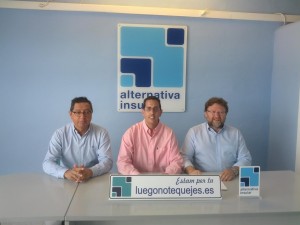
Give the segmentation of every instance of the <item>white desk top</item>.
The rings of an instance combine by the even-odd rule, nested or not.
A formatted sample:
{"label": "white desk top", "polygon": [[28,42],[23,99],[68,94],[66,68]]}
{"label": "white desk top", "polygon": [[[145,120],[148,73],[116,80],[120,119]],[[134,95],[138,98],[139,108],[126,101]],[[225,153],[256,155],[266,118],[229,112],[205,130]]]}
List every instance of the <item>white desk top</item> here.
{"label": "white desk top", "polygon": [[228,189],[227,191],[222,191],[223,199],[221,200],[192,201],[180,200],[109,200],[109,174],[101,176],[79,185],[66,216],[66,221],[91,221],[120,220],[144,218],[149,218],[165,216],[220,215],[233,215],[274,213],[300,213],[300,176],[290,171],[269,171],[267,172],[261,172],[261,199],[257,198],[240,198],[238,194],[238,179],[228,182],[224,182]]}
{"label": "white desk top", "polygon": [[62,179],[58,179],[45,174],[11,174],[9,175],[0,176],[0,222],[19,221],[30,221],[63,220],[73,196],[78,185]]}
{"label": "white desk top", "polygon": [[[287,225],[286,221],[291,221],[290,224],[300,220],[300,176],[290,171],[270,171],[261,173],[261,199],[257,198],[250,199],[238,197],[238,179],[225,183],[228,189],[227,191],[222,191],[223,200],[109,200],[109,175],[100,176],[78,185],[69,181],[55,178],[44,174],[16,174],[0,176],[0,222],[38,221],[55,220],[80,221],[122,221],[122,224],[132,224],[132,221],[143,221],[147,220],[148,224],[152,224],[152,219],[173,218],[168,224],[183,224],[186,218],[195,222],[192,224],[199,224],[199,215],[204,222],[207,218],[207,224],[224,224],[224,219],[230,224],[240,224],[240,221],[246,217],[252,219],[254,214],[259,218],[256,224],[279,224],[283,224]],[[249,224],[254,225],[253,221],[249,220]],[[214,218],[213,222],[209,218]],[[244,220],[242,224],[246,224]]]}

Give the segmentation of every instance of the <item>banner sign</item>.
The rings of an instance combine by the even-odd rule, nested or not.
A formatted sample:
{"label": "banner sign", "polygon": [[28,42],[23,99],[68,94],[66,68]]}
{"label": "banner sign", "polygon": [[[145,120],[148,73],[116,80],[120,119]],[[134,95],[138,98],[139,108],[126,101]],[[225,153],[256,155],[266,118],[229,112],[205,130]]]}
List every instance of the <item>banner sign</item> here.
{"label": "banner sign", "polygon": [[124,199],[129,200],[151,200],[168,199],[181,200],[218,199],[222,199],[221,192],[221,183],[219,175],[203,175],[199,176],[181,175],[135,175],[131,176],[117,175],[110,175],[110,184],[109,199],[116,199],[120,200]]}
{"label": "banner sign", "polygon": [[144,99],[149,96],[157,96],[161,101],[163,112],[185,112],[186,60],[187,38],[187,26],[161,25],[147,25],[125,24],[118,24],[118,99],[117,108],[119,112],[140,112],[142,108],[142,104]]}
{"label": "banner sign", "polygon": [[260,197],[260,167],[258,166],[241,166],[239,172],[240,177],[239,178],[239,196],[242,197]]}

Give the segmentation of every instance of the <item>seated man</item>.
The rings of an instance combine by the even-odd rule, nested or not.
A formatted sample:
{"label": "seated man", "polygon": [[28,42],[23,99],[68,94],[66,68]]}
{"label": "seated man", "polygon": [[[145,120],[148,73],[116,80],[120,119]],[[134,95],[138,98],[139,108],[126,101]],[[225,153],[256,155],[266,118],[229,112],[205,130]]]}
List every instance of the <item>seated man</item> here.
{"label": "seated man", "polygon": [[52,175],[58,178],[64,178],[76,182],[81,182],[86,181],[90,178],[96,176],[101,175],[110,171],[113,164],[110,140],[108,132],[103,128],[95,124],[91,123],[93,110],[91,102],[85,97],[79,97],[72,100],[69,114],[72,122],[57,130],[53,135],[50,141],[47,153],[43,162],[43,168],[45,173]]}
{"label": "seated man", "polygon": [[159,119],[162,114],[162,111],[160,101],[157,97],[151,96],[145,99],[144,98],[142,113],[144,117],[144,120],[130,127],[125,133],[122,138],[120,149],[117,162],[118,172],[124,175],[136,175],[142,173],[153,173],[176,174],[180,174],[182,171],[182,166],[183,160],[178,148],[177,140],[173,131],[168,127],[162,123],[161,123]]}
{"label": "seated man", "polygon": [[239,166],[246,166],[251,165],[252,158],[248,150],[244,139],[240,131],[234,127],[225,125],[226,116],[228,112],[228,104],[224,99],[215,97],[208,100],[205,105],[204,114],[207,122],[195,126],[190,129],[187,134],[181,150],[184,158],[184,164],[185,172],[192,175],[196,175],[201,174],[202,171],[213,172],[221,172],[220,176],[222,181],[229,181],[235,178],[239,172]]}

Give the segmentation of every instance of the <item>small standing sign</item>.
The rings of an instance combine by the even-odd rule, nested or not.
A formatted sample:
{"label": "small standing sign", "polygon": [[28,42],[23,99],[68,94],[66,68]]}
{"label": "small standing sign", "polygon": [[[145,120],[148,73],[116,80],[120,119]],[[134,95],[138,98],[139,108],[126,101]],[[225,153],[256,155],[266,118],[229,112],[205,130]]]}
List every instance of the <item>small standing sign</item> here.
{"label": "small standing sign", "polygon": [[239,180],[239,196],[242,197],[260,197],[260,167],[258,166],[241,166],[240,168],[239,175],[240,173]]}
{"label": "small standing sign", "polygon": [[205,175],[201,176],[179,175],[134,175],[130,176],[118,175],[110,175],[110,194],[109,199],[115,199],[120,200],[124,199],[131,200],[152,200],[157,199],[194,200],[222,199],[221,192],[221,183],[219,175],[210,175],[212,176]]}

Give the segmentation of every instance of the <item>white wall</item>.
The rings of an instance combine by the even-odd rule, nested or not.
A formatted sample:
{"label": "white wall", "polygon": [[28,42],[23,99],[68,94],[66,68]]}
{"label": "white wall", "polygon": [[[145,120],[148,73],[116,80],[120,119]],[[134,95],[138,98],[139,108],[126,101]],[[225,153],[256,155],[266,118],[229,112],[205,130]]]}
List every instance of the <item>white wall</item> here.
{"label": "white wall", "polygon": [[296,149],[299,151],[299,137],[298,120],[300,119],[299,114],[299,95],[300,73],[300,47],[299,43],[300,37],[300,22],[285,26],[276,31],[274,45],[274,59],[272,83],[271,111],[270,124],[270,136],[268,164],[268,168],[271,170],[287,169],[291,170],[295,170]]}
{"label": "white wall", "polygon": [[300,173],[300,93],[299,91],[299,95],[298,110],[298,120],[297,135],[298,133],[297,137],[296,152],[295,168],[295,171],[298,173]]}

